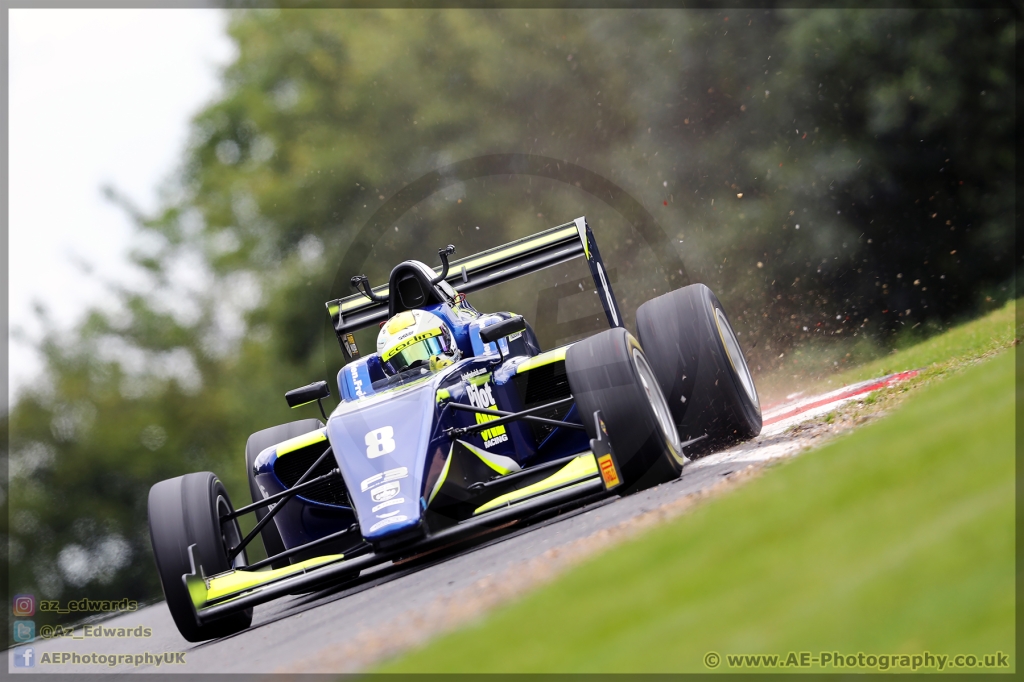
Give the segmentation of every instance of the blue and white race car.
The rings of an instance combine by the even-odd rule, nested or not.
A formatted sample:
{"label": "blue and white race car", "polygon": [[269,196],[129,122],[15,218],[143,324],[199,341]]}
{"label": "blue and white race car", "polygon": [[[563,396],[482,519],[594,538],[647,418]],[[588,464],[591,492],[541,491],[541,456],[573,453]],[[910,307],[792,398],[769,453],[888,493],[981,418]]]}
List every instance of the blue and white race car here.
{"label": "blue and white race car", "polygon": [[[626,330],[592,231],[583,218],[451,263],[454,246],[439,250],[439,269],[411,259],[394,266],[387,284],[373,288],[363,275],[351,278],[358,293],[326,304],[347,363],[337,375],[341,402],[327,417],[320,401],[330,395],[327,382],[316,382],[285,394],[292,408],[317,401],[324,418],[294,421],[252,434],[246,445],[246,464],[252,503],[236,509],[216,475],[203,471],[159,482],[150,491],[148,508],[151,539],[165,599],[179,630],[190,642],[220,637],[249,627],[254,605],[355,577],[367,567],[415,555],[544,513],[614,494],[626,494],[679,477],[687,459],[682,449],[698,441],[703,450],[760,433],[761,415],[756,390],[736,337],[718,300],[705,285],[693,284],[645,302],[636,312],[637,337]],[[543,351],[528,321],[509,312],[481,313],[468,302],[466,294],[580,257],[586,259],[610,328],[575,343]],[[361,356],[353,332],[379,324],[376,352]],[[270,558],[249,564],[244,548],[259,534]],[[254,512],[257,525],[243,538],[237,518]]]}

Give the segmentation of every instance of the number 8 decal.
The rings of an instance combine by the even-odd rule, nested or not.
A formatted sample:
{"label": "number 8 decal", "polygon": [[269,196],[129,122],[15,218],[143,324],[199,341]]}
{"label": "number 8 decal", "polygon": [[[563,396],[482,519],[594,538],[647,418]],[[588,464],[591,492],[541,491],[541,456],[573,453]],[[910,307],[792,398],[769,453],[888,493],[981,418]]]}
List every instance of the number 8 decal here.
{"label": "number 8 decal", "polygon": [[387,426],[368,432],[365,437],[365,442],[367,446],[367,457],[372,459],[389,453],[395,450],[394,432],[392,426]]}

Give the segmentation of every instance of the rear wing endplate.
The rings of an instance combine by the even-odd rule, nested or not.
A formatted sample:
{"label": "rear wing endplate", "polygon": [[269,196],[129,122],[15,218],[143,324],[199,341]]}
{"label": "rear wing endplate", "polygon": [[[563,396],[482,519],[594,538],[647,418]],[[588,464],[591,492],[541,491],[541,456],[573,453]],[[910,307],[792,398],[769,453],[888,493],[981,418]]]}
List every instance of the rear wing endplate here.
{"label": "rear wing endplate", "polygon": [[[612,327],[623,326],[621,314],[606,275],[605,268],[592,232],[584,216],[573,221],[452,262],[446,280],[458,292],[467,294],[511,280],[582,256],[586,258],[602,305]],[[388,313],[388,302],[376,302],[360,293],[326,303],[335,333],[348,361],[358,354],[353,336],[354,332],[385,320]],[[375,294],[386,299],[389,288],[387,284],[372,288]],[[440,274],[442,268],[434,267],[435,274]]]}

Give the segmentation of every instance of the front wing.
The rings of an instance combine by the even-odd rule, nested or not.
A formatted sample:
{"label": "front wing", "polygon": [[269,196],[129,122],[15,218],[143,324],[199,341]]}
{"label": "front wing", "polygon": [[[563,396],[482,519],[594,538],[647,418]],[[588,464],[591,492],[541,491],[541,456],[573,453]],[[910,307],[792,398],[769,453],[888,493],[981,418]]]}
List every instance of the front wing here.
{"label": "front wing", "polygon": [[546,509],[555,509],[605,495],[615,486],[610,484],[605,463],[599,468],[598,458],[607,448],[599,439],[591,442],[598,457],[590,451],[580,453],[547,477],[520,489],[502,493],[481,506],[473,517],[410,544],[384,551],[357,553],[348,555],[333,554],[317,557],[278,569],[251,571],[235,569],[207,577],[195,544],[188,548],[192,572],[181,576],[191,597],[197,622],[201,625],[286,595],[312,589],[327,583],[356,577],[361,570],[395,559],[413,556],[496,530]]}

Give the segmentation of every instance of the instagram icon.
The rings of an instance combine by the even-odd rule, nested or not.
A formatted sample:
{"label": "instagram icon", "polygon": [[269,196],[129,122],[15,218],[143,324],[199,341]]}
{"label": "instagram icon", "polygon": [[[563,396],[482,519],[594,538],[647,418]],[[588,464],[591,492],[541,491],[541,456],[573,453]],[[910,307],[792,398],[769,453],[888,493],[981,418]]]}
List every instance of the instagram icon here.
{"label": "instagram icon", "polygon": [[34,595],[28,594],[15,595],[13,601],[13,615],[17,617],[28,617],[33,616],[35,612],[36,604]]}

